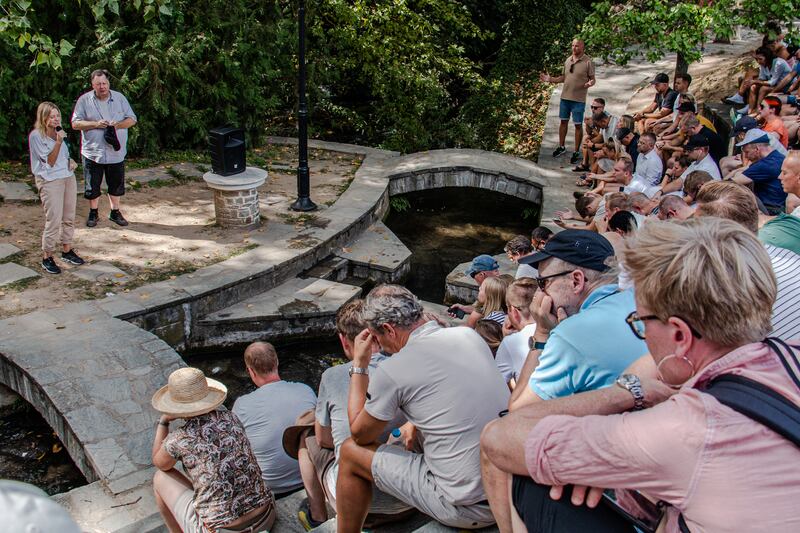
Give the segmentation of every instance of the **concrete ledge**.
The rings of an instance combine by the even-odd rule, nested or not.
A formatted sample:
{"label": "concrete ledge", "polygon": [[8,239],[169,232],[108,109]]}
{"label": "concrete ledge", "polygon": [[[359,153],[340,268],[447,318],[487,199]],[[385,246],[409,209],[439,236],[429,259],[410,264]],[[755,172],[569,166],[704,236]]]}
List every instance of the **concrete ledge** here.
{"label": "concrete ledge", "polygon": [[[454,270],[445,278],[446,289],[444,299],[445,303],[464,303],[471,304],[477,300],[478,292],[478,286],[474,279],[465,274],[466,269],[470,266],[471,262],[466,262],[456,266]],[[518,265],[512,263],[506,254],[500,254],[492,257],[499,263],[499,270],[501,274],[515,275]]]}

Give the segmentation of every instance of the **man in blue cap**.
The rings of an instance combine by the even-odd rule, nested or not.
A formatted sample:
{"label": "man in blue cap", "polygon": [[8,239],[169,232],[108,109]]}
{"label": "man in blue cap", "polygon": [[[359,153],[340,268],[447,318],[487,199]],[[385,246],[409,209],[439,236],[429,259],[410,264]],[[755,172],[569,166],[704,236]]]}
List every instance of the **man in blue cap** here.
{"label": "man in blue cap", "polygon": [[531,304],[531,312],[537,325],[536,332],[529,342],[530,352],[508,406],[513,410],[534,402],[562,397],[611,385],[628,365],[648,351],[645,343],[632,334],[625,321],[626,316],[636,308],[632,290],[620,291],[617,285],[616,273],[609,268],[608,262],[613,260],[614,251],[611,245],[602,235],[586,230],[565,230],[555,235],[540,252],[525,257],[519,260],[539,269],[538,290]]}
{"label": "man in blue cap", "polygon": [[[620,291],[616,284],[616,273],[608,266],[615,251],[603,236],[587,230],[565,230],[555,235],[541,251],[521,259],[539,270],[538,290],[531,304],[537,327],[529,343],[531,350],[509,402],[509,410],[516,410],[527,404],[563,397],[612,385],[630,364],[648,352],[645,342],[634,335],[625,320],[636,308],[632,290]],[[488,501],[498,524],[507,523],[510,518],[509,484],[511,476],[497,467],[483,450],[481,455],[482,477]],[[521,483],[534,483],[530,478],[521,478]]]}
{"label": "man in blue cap", "polygon": [[733,173],[730,178],[738,183],[752,188],[756,196],[763,204],[770,215],[778,215],[784,211],[787,194],[784,190],[779,179],[785,156],[770,146],[770,136],[763,130],[757,128],[747,131],[743,140],[735,146],[742,148],[742,153],[751,163],[746,169]]}
{"label": "man in blue cap", "polygon": [[[474,258],[472,262],[465,272],[469,276],[474,279],[479,287],[487,277],[495,277],[499,275],[499,264],[491,255],[483,254]],[[453,317],[457,316],[454,311],[459,308],[467,315],[471,314],[474,310],[474,305],[455,304],[448,309],[448,313]]]}

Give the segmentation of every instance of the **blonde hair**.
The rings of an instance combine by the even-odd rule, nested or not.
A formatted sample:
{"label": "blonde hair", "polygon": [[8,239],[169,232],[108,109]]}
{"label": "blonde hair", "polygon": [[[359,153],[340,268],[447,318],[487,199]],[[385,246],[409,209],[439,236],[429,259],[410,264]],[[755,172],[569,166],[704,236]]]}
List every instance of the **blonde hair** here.
{"label": "blonde hair", "polygon": [[506,302],[507,308],[513,307],[517,309],[523,318],[530,319],[531,315],[529,307],[538,287],[536,280],[529,277],[523,277],[516,280],[507,287],[506,294]]}
{"label": "blonde hair", "polygon": [[57,110],[61,114],[59,109],[53,102],[45,101],[40,103],[37,109],[36,118],[33,126],[42,136],[46,136],[47,132],[47,123],[53,109]]}
{"label": "blonde hair", "polygon": [[723,218],[737,222],[755,234],[758,232],[758,208],[755,195],[746,187],[731,181],[712,181],[702,185],[697,193],[695,200],[697,204],[696,213],[701,216],[711,216]]}
{"label": "blonde hair", "polygon": [[637,299],[662,321],[675,316],[684,320],[707,339],[720,346],[733,347],[762,340],[771,330],[772,309],[777,293],[777,283],[766,250],[753,234],[734,222],[713,217],[703,217],[677,222],[669,221],[645,224],[635,236],[626,240],[623,251],[623,261],[633,281]]}
{"label": "blonde hair", "polygon": [[484,293],[484,302],[479,304],[479,312],[485,316],[493,312],[498,311],[507,312],[506,299],[506,292],[509,284],[506,280],[499,277],[489,277],[483,281],[482,286]]}

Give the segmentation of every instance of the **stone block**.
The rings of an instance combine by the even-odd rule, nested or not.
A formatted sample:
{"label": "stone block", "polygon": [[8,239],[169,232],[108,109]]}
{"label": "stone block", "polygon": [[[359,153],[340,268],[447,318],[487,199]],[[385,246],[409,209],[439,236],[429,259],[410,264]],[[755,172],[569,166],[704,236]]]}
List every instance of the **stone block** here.
{"label": "stone block", "polygon": [[41,277],[38,273],[26,267],[24,267],[15,263],[2,263],[0,266],[0,287],[8,285],[26,280]]}
{"label": "stone block", "polygon": [[97,262],[87,263],[69,271],[71,274],[79,278],[92,282],[111,282],[119,284],[123,284],[130,281],[130,276],[122,270],[110,263],[105,261],[99,261]]}
{"label": "stone block", "polygon": [[115,479],[131,473],[137,470],[136,466],[131,462],[126,451],[112,438],[108,438],[99,442],[85,445],[85,450],[94,469],[103,479]]}
{"label": "stone block", "polygon": [[9,243],[0,243],[0,261],[4,260],[22,251],[19,248]]}
{"label": "stone block", "polygon": [[156,470],[154,466],[150,468],[141,469],[132,473],[106,482],[106,486],[112,494],[119,494],[140,486],[151,482]]}
{"label": "stone block", "polygon": [[68,423],[76,434],[86,437],[90,435],[99,440],[119,435],[125,432],[124,426],[104,411],[95,406],[86,406],[66,413],[65,418]]}
{"label": "stone block", "polygon": [[39,197],[30,187],[27,183],[21,182],[12,182],[0,181],[0,197],[7,202],[17,202],[38,201]]}
{"label": "stone block", "polygon": [[105,404],[121,402],[129,399],[129,380],[124,377],[120,377],[105,379],[99,379],[94,376],[89,376],[81,381],[83,385],[82,388],[94,401],[94,403]]}

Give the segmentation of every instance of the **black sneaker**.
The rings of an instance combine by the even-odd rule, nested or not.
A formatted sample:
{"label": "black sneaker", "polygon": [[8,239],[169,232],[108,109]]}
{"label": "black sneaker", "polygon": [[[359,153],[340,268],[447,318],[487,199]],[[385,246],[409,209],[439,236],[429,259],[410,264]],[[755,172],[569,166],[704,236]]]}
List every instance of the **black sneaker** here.
{"label": "black sneaker", "polygon": [[49,257],[42,260],[41,265],[43,269],[47,272],[51,274],[60,274],[61,270],[52,257]]}
{"label": "black sneaker", "polygon": [[90,209],[90,211],[86,221],[86,226],[89,227],[94,227],[97,225],[98,219],[98,210],[96,209]]}
{"label": "black sneaker", "polygon": [[62,252],[61,256],[62,260],[73,265],[81,265],[85,263],[85,261],[75,253],[73,249],[66,252]]}
{"label": "black sneaker", "polygon": [[110,220],[121,226],[128,226],[129,224],[127,220],[123,216],[119,210],[112,209],[109,215],[109,220]]}
{"label": "black sneaker", "polygon": [[566,152],[566,148],[563,146],[559,146],[553,151],[552,155],[554,158],[558,157]]}
{"label": "black sneaker", "polygon": [[570,164],[577,164],[581,159],[581,153],[578,151],[574,151],[570,159]]}

